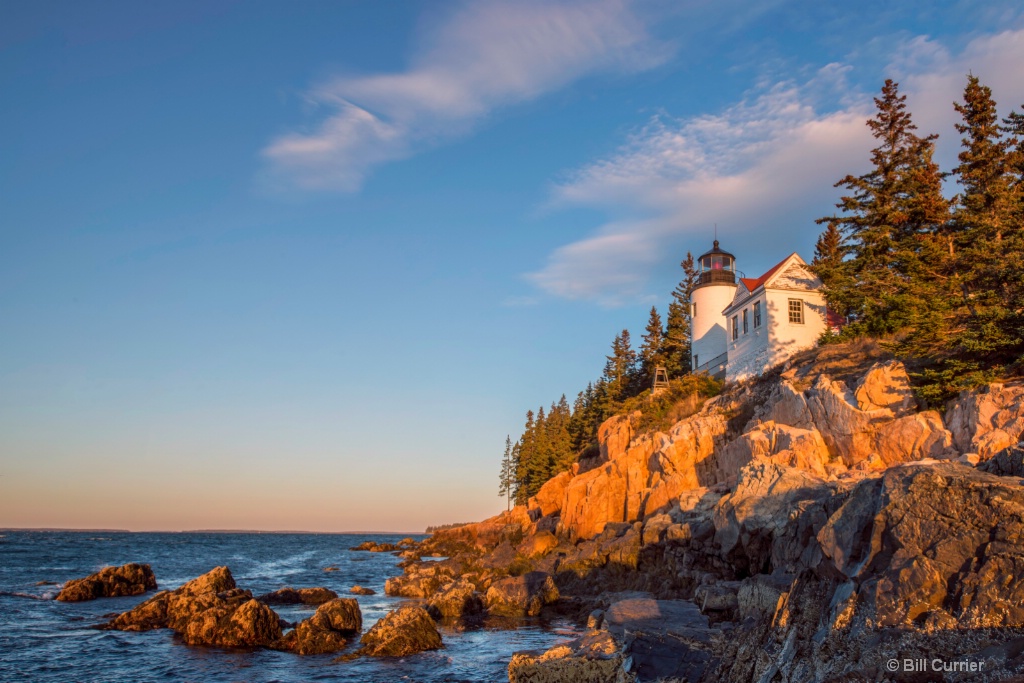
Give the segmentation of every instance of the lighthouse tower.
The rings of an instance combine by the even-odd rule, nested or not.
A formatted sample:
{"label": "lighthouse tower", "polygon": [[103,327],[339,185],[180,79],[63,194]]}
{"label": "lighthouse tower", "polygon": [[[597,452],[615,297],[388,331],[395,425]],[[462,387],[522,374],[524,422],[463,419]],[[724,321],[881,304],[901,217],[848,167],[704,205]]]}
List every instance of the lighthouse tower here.
{"label": "lighthouse tower", "polygon": [[691,326],[692,344],[692,366],[694,370],[705,370],[711,374],[724,376],[727,359],[727,322],[723,312],[733,301],[737,284],[734,255],[720,249],[717,238],[711,250],[701,255],[698,260],[699,275],[692,294]]}

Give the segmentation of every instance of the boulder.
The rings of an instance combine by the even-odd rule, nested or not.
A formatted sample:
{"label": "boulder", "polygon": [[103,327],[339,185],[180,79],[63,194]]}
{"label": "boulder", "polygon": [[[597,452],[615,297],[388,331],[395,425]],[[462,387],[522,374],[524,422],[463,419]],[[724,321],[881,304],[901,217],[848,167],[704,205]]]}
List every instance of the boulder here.
{"label": "boulder", "polygon": [[473,583],[465,578],[461,578],[445,585],[430,599],[427,610],[432,617],[439,620],[445,618],[460,618],[481,613],[483,609],[483,602]]}
{"label": "boulder", "polygon": [[506,616],[534,616],[539,614],[543,606],[553,603],[559,599],[559,593],[551,575],[543,572],[530,572],[521,576],[502,579],[493,583],[487,591],[485,601],[488,610],[495,614]]}
{"label": "boulder", "polygon": [[350,594],[361,595],[367,596],[370,595],[374,595],[377,593],[375,591],[369,588],[363,587],[358,585],[354,585],[350,590]]}
{"label": "boulder", "polygon": [[354,551],[379,552],[394,552],[403,548],[399,544],[371,541],[366,541],[354,547],[349,548],[349,550]]}
{"label": "boulder", "polygon": [[237,591],[234,580],[229,569],[224,566],[220,566],[172,591],[162,591],[128,611],[120,614],[102,627],[109,629],[131,631],[141,631],[168,627],[181,631],[192,615],[218,604],[218,600],[237,599],[237,595],[243,595],[247,601],[252,595],[247,591]]}
{"label": "boulder", "polygon": [[357,654],[380,657],[402,657],[423,651],[443,648],[443,642],[432,618],[423,608],[414,606],[404,606],[388,613],[361,638],[361,647]]}
{"label": "boulder", "polygon": [[1017,443],[1024,437],[1024,383],[1004,384],[995,383],[981,389],[964,392],[947,406],[945,418],[946,426],[950,430],[955,447],[962,453],[977,453],[983,461],[1000,451]]}
{"label": "boulder", "polygon": [[258,600],[266,604],[277,605],[292,605],[296,604],[319,605],[338,598],[337,592],[321,587],[294,589],[286,587],[276,591],[259,596]]}
{"label": "boulder", "polygon": [[338,598],[322,604],[314,615],[302,621],[280,641],[274,644],[275,649],[289,650],[301,655],[320,654],[334,652],[345,647],[349,639],[362,629],[362,617],[357,601],[351,598]]}
{"label": "boulder", "polygon": [[854,390],[854,394],[859,410],[866,411],[884,409],[889,410],[894,417],[901,417],[915,411],[918,406],[904,365],[898,361],[888,361],[875,364],[860,380]]}
{"label": "boulder", "polygon": [[509,683],[613,683],[622,672],[623,658],[620,653],[620,646],[607,631],[592,631],[566,644],[556,646],[544,652],[518,652],[513,655],[508,667]]}
{"label": "boulder", "polygon": [[157,588],[155,576],[149,564],[130,563],[119,567],[107,567],[96,573],[84,578],[68,581],[56,597],[57,601],[73,602],[86,601],[104,597],[117,597],[138,595]]}
{"label": "boulder", "polygon": [[268,646],[280,639],[282,634],[279,617],[272,609],[255,599],[249,599],[236,607],[227,602],[200,612],[192,617],[181,632],[185,642],[190,645],[202,645],[228,648]]}

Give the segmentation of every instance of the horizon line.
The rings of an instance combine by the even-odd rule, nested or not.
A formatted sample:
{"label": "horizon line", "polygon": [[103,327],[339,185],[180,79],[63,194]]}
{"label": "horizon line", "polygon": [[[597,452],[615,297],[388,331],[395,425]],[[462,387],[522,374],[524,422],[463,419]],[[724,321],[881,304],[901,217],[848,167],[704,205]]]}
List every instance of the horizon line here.
{"label": "horizon line", "polygon": [[103,528],[36,527],[0,527],[0,532],[63,532],[86,533],[172,533],[179,534],[188,533],[283,534],[318,534],[341,535],[427,535],[426,530],[416,531],[326,531],[292,530],[236,529],[193,529],[171,530],[162,529],[152,530],[138,530]]}

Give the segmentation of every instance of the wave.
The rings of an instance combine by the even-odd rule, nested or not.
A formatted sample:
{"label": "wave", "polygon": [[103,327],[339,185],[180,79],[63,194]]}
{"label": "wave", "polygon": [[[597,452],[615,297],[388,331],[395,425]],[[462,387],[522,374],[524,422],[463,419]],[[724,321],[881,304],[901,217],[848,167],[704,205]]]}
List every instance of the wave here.
{"label": "wave", "polygon": [[47,592],[41,595],[37,595],[28,593],[13,591],[0,591],[0,596],[16,597],[36,600],[47,601],[51,600],[56,596],[56,592]]}

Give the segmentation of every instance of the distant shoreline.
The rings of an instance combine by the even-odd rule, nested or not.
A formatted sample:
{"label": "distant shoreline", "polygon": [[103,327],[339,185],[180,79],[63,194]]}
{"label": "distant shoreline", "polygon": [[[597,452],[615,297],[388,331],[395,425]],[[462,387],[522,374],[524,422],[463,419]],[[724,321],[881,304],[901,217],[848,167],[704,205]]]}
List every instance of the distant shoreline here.
{"label": "distant shoreline", "polygon": [[106,533],[129,534],[159,533],[166,534],[295,534],[318,535],[392,535],[396,536],[427,535],[424,531],[321,531],[295,530],[219,529],[173,530],[153,530],[135,531],[124,529],[57,528],[20,528],[6,527],[0,529],[0,533],[7,532],[52,532],[75,533]]}

